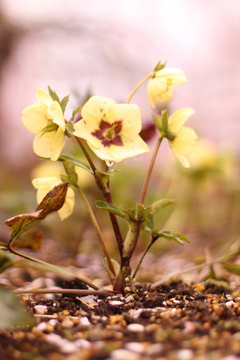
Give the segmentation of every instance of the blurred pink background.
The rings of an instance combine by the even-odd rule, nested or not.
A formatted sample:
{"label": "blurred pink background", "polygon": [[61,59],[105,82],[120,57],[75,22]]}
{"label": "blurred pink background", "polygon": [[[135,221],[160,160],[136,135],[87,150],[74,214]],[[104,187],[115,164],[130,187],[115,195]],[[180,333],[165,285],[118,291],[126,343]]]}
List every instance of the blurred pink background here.
{"label": "blurred pink background", "polygon": [[[183,107],[193,107],[196,113],[187,124],[198,131],[200,137],[207,137],[216,142],[219,146],[232,149],[239,154],[240,116],[239,106],[240,98],[240,2],[236,0],[213,0],[209,1],[195,0],[114,0],[91,1],[77,0],[1,0],[0,7],[3,18],[0,27],[0,52],[1,56],[0,89],[0,116],[1,122],[0,145],[2,163],[17,168],[27,161],[36,161],[37,157],[32,153],[32,142],[34,135],[27,131],[21,123],[21,112],[25,107],[34,103],[37,86],[46,89],[49,84],[61,97],[72,93],[69,109],[78,106],[74,91],[84,95],[90,88],[92,93],[113,98],[117,101],[125,101],[133,87],[146,75],[151,71],[159,60],[167,61],[167,66],[181,68],[188,78],[188,84],[174,90],[174,96],[170,104],[171,112]],[[145,86],[133,100],[141,107],[143,118],[151,118],[151,108],[145,95]]]}

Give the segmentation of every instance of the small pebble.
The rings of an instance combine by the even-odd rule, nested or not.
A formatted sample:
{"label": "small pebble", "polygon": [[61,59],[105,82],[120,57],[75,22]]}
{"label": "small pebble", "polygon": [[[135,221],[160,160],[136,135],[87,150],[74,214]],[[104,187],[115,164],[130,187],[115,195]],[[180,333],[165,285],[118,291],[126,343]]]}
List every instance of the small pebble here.
{"label": "small pebble", "polygon": [[36,314],[43,314],[47,313],[48,309],[47,306],[43,305],[35,305],[34,307]]}
{"label": "small pebble", "polygon": [[119,349],[112,351],[111,355],[111,359],[118,360],[139,360],[139,354],[136,354],[130,351],[123,349]]}
{"label": "small pebble", "polygon": [[138,342],[130,342],[125,345],[126,349],[135,353],[139,353],[140,354],[144,352],[145,348],[143,344]]}
{"label": "small pebble", "polygon": [[188,360],[193,359],[193,355],[194,355],[192,350],[188,349],[181,349],[183,350],[179,350],[177,354],[177,359],[180,360]]}
{"label": "small pebble", "polygon": [[72,328],[73,326],[74,325],[72,320],[68,318],[64,318],[62,322],[62,324],[61,322],[63,328]]}
{"label": "small pebble", "polygon": [[224,304],[228,307],[230,307],[234,305],[236,303],[232,300],[228,301]]}
{"label": "small pebble", "polygon": [[114,301],[109,301],[109,304],[112,306],[116,306],[123,305],[123,302],[118,300],[112,300]]}
{"label": "small pebble", "polygon": [[79,323],[84,326],[89,326],[90,325],[90,321],[89,321],[88,317],[84,316],[85,317],[81,317],[79,320]]}
{"label": "small pebble", "polygon": [[138,332],[143,332],[144,330],[144,326],[141,324],[134,323],[132,324],[127,325],[127,327],[129,331]]}

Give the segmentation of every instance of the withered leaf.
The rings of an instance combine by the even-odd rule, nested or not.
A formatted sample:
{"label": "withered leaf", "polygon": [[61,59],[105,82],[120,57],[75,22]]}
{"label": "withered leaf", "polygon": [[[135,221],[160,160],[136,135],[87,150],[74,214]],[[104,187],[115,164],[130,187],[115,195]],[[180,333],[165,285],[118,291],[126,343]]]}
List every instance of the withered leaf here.
{"label": "withered leaf", "polygon": [[9,228],[11,232],[11,237],[10,241],[18,235],[29,228],[31,226],[46,218],[50,214],[59,210],[63,206],[67,192],[68,187],[68,183],[63,183],[56,186],[46,195],[33,213],[21,214],[13,217],[5,221],[5,223]]}
{"label": "withered leaf", "polygon": [[22,234],[16,239],[14,240],[14,244],[13,246],[15,249],[26,248],[34,250],[37,250],[41,248],[43,238],[42,233],[41,231],[37,230],[29,230]]}
{"label": "withered leaf", "polygon": [[68,183],[63,183],[56,186],[49,192],[46,195],[38,206],[36,210],[36,211],[41,210],[42,210],[38,217],[38,220],[42,220],[51,213],[58,211],[63,205],[64,204],[68,188]]}

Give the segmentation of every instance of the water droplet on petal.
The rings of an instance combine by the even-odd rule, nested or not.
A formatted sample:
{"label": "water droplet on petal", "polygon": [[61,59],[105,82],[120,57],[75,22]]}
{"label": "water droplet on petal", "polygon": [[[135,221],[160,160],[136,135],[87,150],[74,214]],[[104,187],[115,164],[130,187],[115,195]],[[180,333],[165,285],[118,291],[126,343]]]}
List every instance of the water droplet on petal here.
{"label": "water droplet on petal", "polygon": [[114,161],[106,161],[106,165],[109,167],[113,166],[114,165]]}

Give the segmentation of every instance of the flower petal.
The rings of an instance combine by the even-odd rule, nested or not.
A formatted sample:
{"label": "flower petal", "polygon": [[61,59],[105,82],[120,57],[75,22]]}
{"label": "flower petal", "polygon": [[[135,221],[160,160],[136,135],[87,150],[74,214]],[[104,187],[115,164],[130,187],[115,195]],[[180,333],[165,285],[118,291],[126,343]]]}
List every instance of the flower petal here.
{"label": "flower petal", "polygon": [[169,100],[172,98],[173,88],[172,86],[168,86],[167,83],[167,78],[165,77],[160,78],[162,79],[156,78],[152,79],[148,82],[147,89],[147,95],[150,102],[153,108],[154,107],[155,109],[155,101],[160,102],[164,102]]}
{"label": "flower petal", "polygon": [[63,220],[70,216],[73,211],[73,210],[75,203],[75,195],[73,189],[72,190],[69,186],[67,193],[64,205],[62,207],[58,212],[60,218]]}
{"label": "flower petal", "polygon": [[25,127],[30,131],[36,134],[40,131],[46,126],[47,126],[48,121],[47,114],[47,109],[46,105],[37,103],[25,108],[22,112],[22,121]]}
{"label": "flower petal", "polygon": [[65,140],[64,135],[60,127],[56,132],[49,132],[38,134],[36,136],[33,143],[33,149],[35,153],[39,156],[46,158],[51,158],[52,161],[56,161],[58,158],[65,144]]}
{"label": "flower petal", "polygon": [[168,123],[168,129],[174,133],[176,133],[181,129],[184,124],[188,119],[191,115],[195,113],[193,109],[189,108],[184,108],[174,112],[169,118]]}
{"label": "flower petal", "polygon": [[[97,147],[100,146],[101,142],[98,138],[92,135],[87,125],[83,119],[74,124],[74,130],[73,135],[84,139],[90,142],[93,146]],[[95,128],[94,130],[96,130]]]}
{"label": "flower petal", "polygon": [[141,128],[141,115],[139,107],[137,105],[127,104],[115,104],[108,109],[107,114],[107,120],[109,123],[113,123],[116,121],[122,120],[122,129],[120,135],[123,134],[129,137],[130,138],[135,137],[140,132]]}
{"label": "flower petal", "polygon": [[174,86],[178,86],[182,85],[187,82],[187,79],[182,70],[175,68],[164,68],[157,72],[156,73],[156,78],[158,79],[164,77],[171,79],[171,85]]}
{"label": "flower petal", "polygon": [[83,107],[81,112],[82,120],[79,120],[85,122],[89,132],[91,132],[97,129],[98,129],[101,120],[106,120],[106,115],[108,110],[111,106],[115,104],[116,103],[112,100],[108,98],[97,96],[93,96],[85,103]]}
{"label": "flower petal", "polygon": [[58,102],[54,101],[48,108],[47,112],[48,118],[53,120],[53,122],[59,126],[64,133],[65,129],[65,122],[62,110],[60,105]]}
{"label": "flower petal", "polygon": [[52,140],[50,144],[51,155],[51,159],[52,161],[56,161],[60,155],[61,152],[65,145],[65,135],[61,128],[59,127],[57,131],[54,134],[52,138]]}
{"label": "flower petal", "polygon": [[127,158],[139,155],[145,153],[149,152],[149,148],[146,143],[142,140],[140,136],[136,136],[134,139],[130,139],[123,137],[124,146],[118,146],[112,145],[108,147],[104,147],[101,143],[101,147],[95,148],[89,143],[88,143],[90,147],[97,156],[101,159],[105,161],[110,161],[119,162]]}
{"label": "flower petal", "polygon": [[192,150],[195,145],[197,140],[197,136],[194,130],[190,128],[184,127],[178,132],[178,133],[176,138],[172,141],[169,141],[170,145],[171,148],[174,153],[178,159],[183,165],[183,166],[188,167],[190,166],[188,161],[185,157],[185,155],[189,154]]}
{"label": "flower petal", "polygon": [[40,103],[43,103],[44,105],[49,106],[53,103],[53,101],[50,95],[40,88],[38,88],[36,94],[37,101]]}

